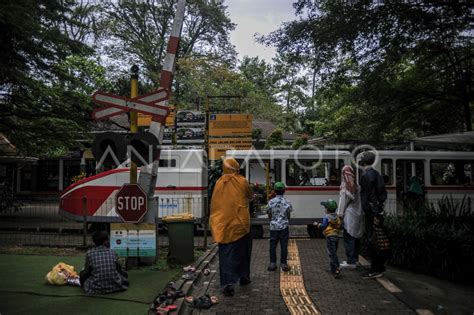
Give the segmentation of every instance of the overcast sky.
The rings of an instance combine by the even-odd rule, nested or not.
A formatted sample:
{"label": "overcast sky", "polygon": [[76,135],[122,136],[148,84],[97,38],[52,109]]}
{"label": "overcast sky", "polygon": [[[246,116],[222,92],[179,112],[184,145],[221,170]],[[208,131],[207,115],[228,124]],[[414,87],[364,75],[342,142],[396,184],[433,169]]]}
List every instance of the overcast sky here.
{"label": "overcast sky", "polygon": [[294,10],[292,6],[293,0],[228,0],[224,3],[228,6],[228,11],[232,22],[236,24],[236,28],[231,34],[231,43],[235,45],[240,59],[246,55],[253,57],[258,56],[270,62],[276,51],[270,47],[266,47],[255,42],[254,34],[259,33],[265,35],[278,28],[282,22],[290,21],[295,19]]}

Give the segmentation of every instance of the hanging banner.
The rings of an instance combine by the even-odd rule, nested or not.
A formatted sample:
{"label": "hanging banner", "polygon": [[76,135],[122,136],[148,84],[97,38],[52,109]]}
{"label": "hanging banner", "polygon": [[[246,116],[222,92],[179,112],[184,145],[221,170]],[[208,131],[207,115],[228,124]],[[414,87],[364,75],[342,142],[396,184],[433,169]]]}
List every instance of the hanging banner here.
{"label": "hanging banner", "polygon": [[248,114],[209,114],[209,136],[251,136],[252,130],[252,124],[253,116]]}
{"label": "hanging banner", "polygon": [[177,114],[177,125],[179,126],[190,125],[188,124],[197,125],[203,125],[205,122],[205,113],[200,111],[192,111],[188,110],[186,111],[182,110],[184,111],[179,111]]}

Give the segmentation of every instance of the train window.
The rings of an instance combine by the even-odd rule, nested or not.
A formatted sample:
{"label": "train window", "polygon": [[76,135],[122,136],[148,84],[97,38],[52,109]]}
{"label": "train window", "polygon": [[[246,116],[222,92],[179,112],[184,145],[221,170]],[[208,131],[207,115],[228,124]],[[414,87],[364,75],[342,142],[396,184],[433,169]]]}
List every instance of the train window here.
{"label": "train window", "polygon": [[431,160],[430,165],[431,185],[471,185],[474,183],[473,178],[473,169],[474,161],[452,160]]}
{"label": "train window", "polygon": [[159,162],[159,167],[170,167],[168,168],[176,167],[176,159],[160,159]]}
{"label": "train window", "polygon": [[324,160],[320,161],[302,160],[297,161],[293,160],[287,160],[286,165],[286,184],[289,186],[339,186],[340,182],[341,170],[343,166],[343,160],[338,160],[337,164],[335,160]]}
{"label": "train window", "polygon": [[396,178],[397,190],[400,192],[408,190],[410,186],[412,177],[415,176],[420,180],[421,180],[422,184],[425,182],[424,173],[424,160],[415,160],[401,159],[396,161]]}
{"label": "train window", "polygon": [[272,186],[276,181],[281,181],[281,160],[250,160],[248,164],[249,170],[249,182],[251,183],[266,184],[266,167],[268,163],[270,182]]}
{"label": "train window", "polygon": [[382,159],[381,164],[381,173],[384,179],[385,184],[388,185],[393,185],[393,160],[391,159]]}

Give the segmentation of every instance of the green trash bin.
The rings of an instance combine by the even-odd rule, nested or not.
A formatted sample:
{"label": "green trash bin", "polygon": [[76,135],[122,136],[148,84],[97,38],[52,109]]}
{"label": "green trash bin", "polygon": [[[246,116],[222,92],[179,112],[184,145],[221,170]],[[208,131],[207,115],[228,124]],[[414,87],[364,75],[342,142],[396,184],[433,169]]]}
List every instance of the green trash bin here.
{"label": "green trash bin", "polygon": [[170,218],[165,221],[168,227],[169,246],[168,259],[169,262],[180,264],[188,264],[194,262],[194,220],[190,219],[175,219]]}

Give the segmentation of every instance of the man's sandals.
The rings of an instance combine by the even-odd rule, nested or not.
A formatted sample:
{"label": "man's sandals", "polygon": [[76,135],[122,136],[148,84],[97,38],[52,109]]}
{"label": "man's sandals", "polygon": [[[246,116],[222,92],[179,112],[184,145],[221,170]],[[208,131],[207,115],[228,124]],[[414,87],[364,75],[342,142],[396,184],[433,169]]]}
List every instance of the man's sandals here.
{"label": "man's sandals", "polygon": [[190,307],[198,309],[208,309],[215,304],[217,304],[218,300],[216,296],[203,295],[203,296],[196,298],[195,298],[191,296],[185,297],[185,301]]}

